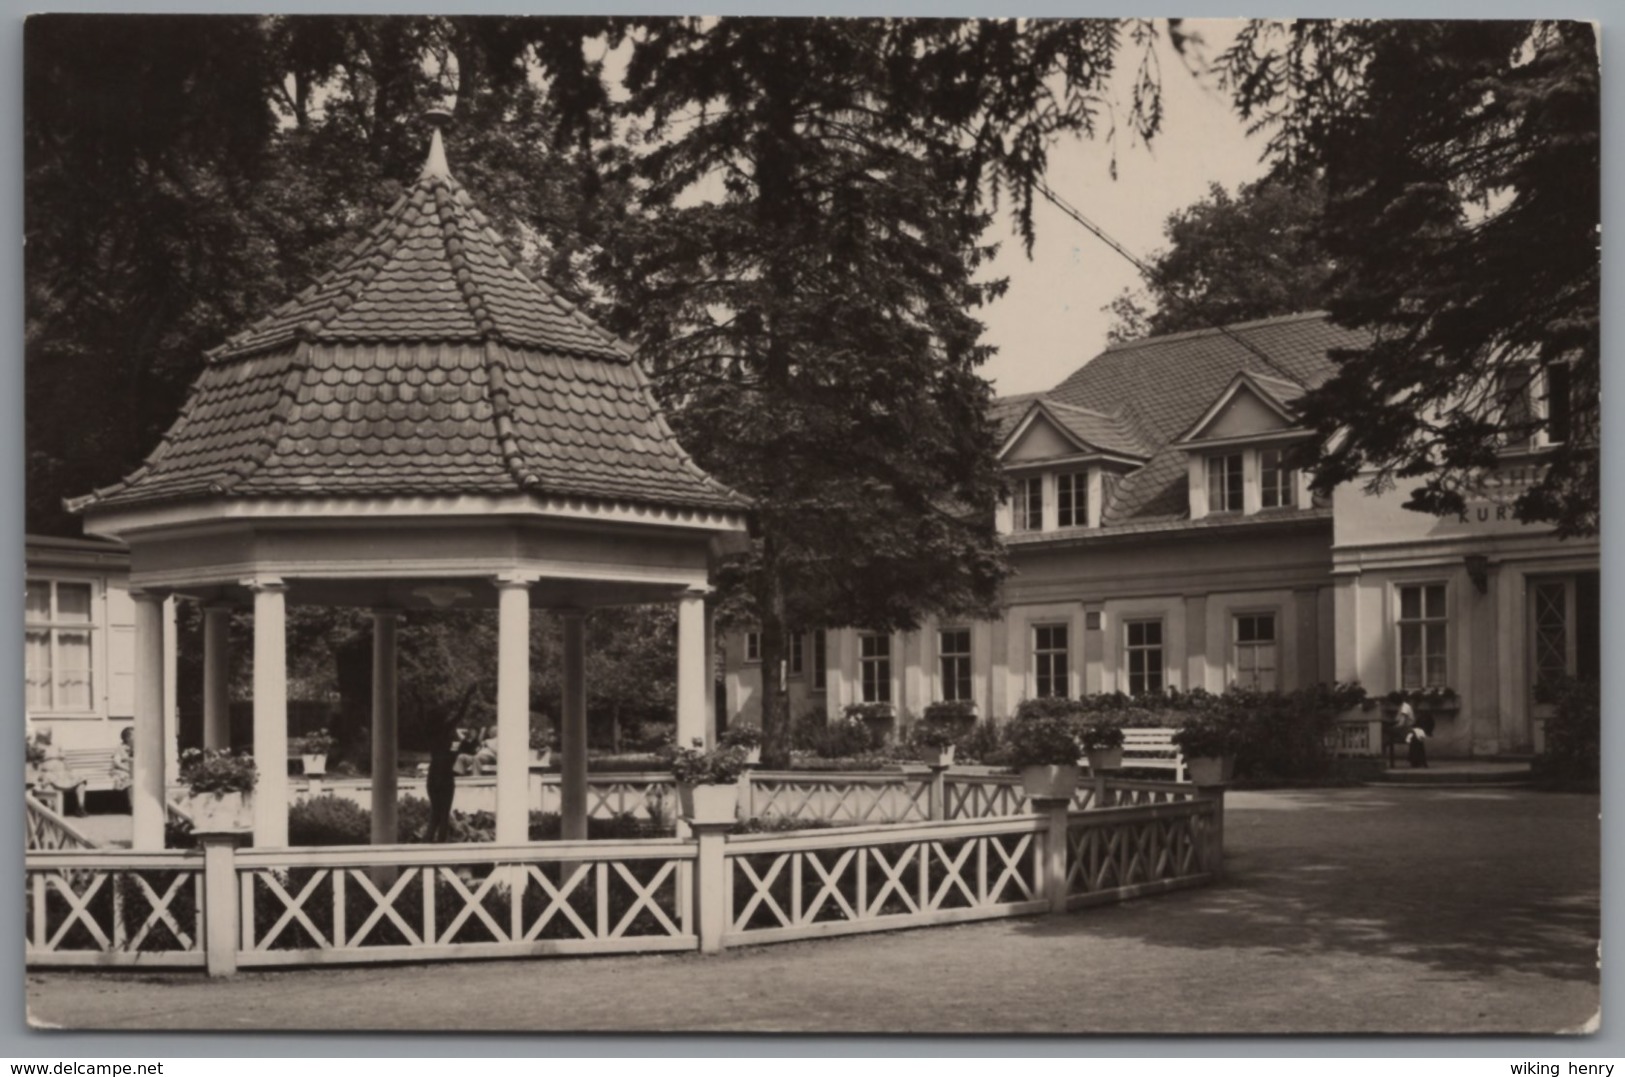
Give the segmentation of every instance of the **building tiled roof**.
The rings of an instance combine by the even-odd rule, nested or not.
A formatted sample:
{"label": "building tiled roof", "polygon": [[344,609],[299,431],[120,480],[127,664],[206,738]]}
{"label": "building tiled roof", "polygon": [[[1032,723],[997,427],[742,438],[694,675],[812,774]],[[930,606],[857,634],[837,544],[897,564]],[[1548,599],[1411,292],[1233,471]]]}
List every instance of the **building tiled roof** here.
{"label": "building tiled roof", "polygon": [[74,503],[78,508],[214,496],[366,496],[530,493],[681,508],[740,509],[746,501],[702,472],[677,443],[628,349],[547,288],[522,275],[466,192],[446,170],[438,133],[425,174],[346,259],[307,290],[212,353],[177,421],[141,468],[117,485]]}
{"label": "building tiled roof", "polygon": [[1105,451],[1131,456],[1145,457],[1150,455],[1150,447],[1143,440],[1137,428],[1126,419],[1120,407],[1113,415],[1057,401],[1045,401],[1048,411],[1071,432],[1083,441]]}
{"label": "building tiled roof", "polygon": [[[1289,403],[1330,376],[1334,368],[1328,354],[1335,349],[1361,346],[1368,341],[1363,333],[1333,325],[1325,314],[1316,312],[1279,317],[1208,330],[1199,330],[1116,344],[1100,353],[1044,395],[1046,401],[1112,414],[1150,450],[1147,464],[1125,474],[1102,508],[1102,525],[1115,529],[1144,524],[1155,530],[1207,522],[1188,520],[1187,454],[1174,442],[1198,420],[1240,372],[1247,371],[1283,403]],[[1031,403],[1030,396],[1020,404],[1023,413]]]}

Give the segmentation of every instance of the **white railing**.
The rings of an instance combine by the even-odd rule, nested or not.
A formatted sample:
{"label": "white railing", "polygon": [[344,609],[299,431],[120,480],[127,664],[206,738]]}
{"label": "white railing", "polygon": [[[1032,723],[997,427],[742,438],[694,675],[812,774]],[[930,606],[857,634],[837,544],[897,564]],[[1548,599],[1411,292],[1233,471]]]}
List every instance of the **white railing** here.
{"label": "white railing", "polygon": [[924,822],[931,820],[931,776],[907,772],[848,772],[754,771],[744,778],[742,813],[747,818],[780,819],[854,825]]}
{"label": "white railing", "polygon": [[82,965],[119,966],[139,965],[204,966],[202,911],[204,907],[202,857],[195,853],[148,853],[125,850],[29,852],[24,868],[27,894],[25,959],[29,965],[73,966]]}
{"label": "white railing", "polygon": [[1375,709],[1371,712],[1358,712],[1341,717],[1335,728],[1326,735],[1326,748],[1336,758],[1382,757],[1384,748],[1382,715]]}
{"label": "white railing", "polygon": [[1044,910],[1041,849],[1044,822],[1039,816],[1017,816],[1003,819],[730,838],[726,848],[726,945],[759,943],[1026,914]]}
{"label": "white railing", "polygon": [[1167,803],[1072,813],[1067,821],[1067,907],[1072,908],[1090,904],[1109,903],[1167,890],[1204,884],[1212,880],[1216,868],[1213,858],[1221,832],[1218,828],[1222,810],[1209,798],[1194,798]]}
{"label": "white railing", "polygon": [[[669,771],[588,774],[587,784],[589,817],[596,819],[628,817],[648,822],[670,824],[675,820],[675,784]],[[370,809],[371,779],[366,777],[322,777],[290,778],[290,793],[295,801],[315,796],[336,796]],[[496,779],[494,775],[457,777],[454,810],[467,813],[496,811]],[[561,810],[560,774],[532,769],[528,779],[528,803],[530,810],[557,813]],[[397,795],[427,799],[426,778],[403,776],[398,780]]]}
{"label": "white railing", "polygon": [[98,844],[80,832],[61,816],[30,794],[25,793],[25,850],[98,849]]}
{"label": "white railing", "polygon": [[241,851],[235,855],[241,933],[237,963],[244,966],[401,961],[693,949],[696,945],[688,898],[694,843],[667,839],[620,842],[552,842],[512,847],[393,846]]}

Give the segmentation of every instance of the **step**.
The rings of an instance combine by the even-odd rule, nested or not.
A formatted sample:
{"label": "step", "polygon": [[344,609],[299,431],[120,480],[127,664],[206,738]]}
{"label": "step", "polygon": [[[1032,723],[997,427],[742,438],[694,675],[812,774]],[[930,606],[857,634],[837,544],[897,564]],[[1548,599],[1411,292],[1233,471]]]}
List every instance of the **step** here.
{"label": "step", "polygon": [[1512,786],[1526,784],[1531,780],[1531,770],[1526,762],[1466,761],[1442,761],[1425,768],[1411,768],[1403,764],[1388,769],[1370,779],[1374,783],[1401,785],[1507,785]]}

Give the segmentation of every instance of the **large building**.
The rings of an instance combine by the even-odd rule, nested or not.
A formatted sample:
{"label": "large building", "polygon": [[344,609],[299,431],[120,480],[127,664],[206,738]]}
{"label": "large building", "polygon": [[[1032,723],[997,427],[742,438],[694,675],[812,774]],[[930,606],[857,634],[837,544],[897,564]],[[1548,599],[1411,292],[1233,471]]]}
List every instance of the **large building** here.
{"label": "large building", "polygon": [[[1595,675],[1599,659],[1597,541],[1557,541],[1546,528],[1517,524],[1506,507],[1522,476],[1538,464],[1541,443],[1520,447],[1488,485],[1506,496],[1474,503],[1462,517],[1443,520],[1402,509],[1404,490],[1373,498],[1353,484],[1325,500],[1311,496],[1307,477],[1288,466],[1287,448],[1310,435],[1295,418],[1294,402],[1333,371],[1330,352],[1363,340],[1317,313],[1115,344],[1048,392],[1002,398],[996,403],[1011,497],[997,512],[1014,570],[1002,594],[1003,617],[992,621],[927,621],[918,631],[882,634],[847,628],[794,636],[785,667],[766,679],[787,693],[793,716],[815,709],[833,718],[854,701],[891,703],[904,725],[935,700],[968,700],[985,716],[1004,718],[1026,697],[1242,686],[1287,690],[1320,682],[1359,680],[1371,693],[1449,687],[1458,698],[1437,713],[1436,751],[1459,755],[1530,751],[1541,736],[1534,684],[1547,673]],[[724,641],[727,719],[755,721],[763,682],[754,633],[739,632]],[[1547,406],[1537,385],[1527,406]]]}

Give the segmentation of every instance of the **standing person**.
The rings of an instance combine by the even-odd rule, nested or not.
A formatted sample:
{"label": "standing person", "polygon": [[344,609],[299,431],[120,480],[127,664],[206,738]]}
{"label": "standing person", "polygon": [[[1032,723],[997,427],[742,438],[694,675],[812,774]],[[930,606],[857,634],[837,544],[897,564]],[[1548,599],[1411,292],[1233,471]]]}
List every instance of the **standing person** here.
{"label": "standing person", "polygon": [[133,727],[126,726],[120,733],[120,742],[115,750],[111,765],[112,778],[115,790],[124,792],[128,808],[133,814]]}
{"label": "standing person", "polygon": [[465,690],[456,708],[440,722],[431,724],[430,737],[431,752],[426,788],[430,805],[430,818],[425,840],[431,843],[447,843],[450,839],[450,818],[455,795],[455,780],[461,762],[469,746],[460,725],[473,703],[477,690],[477,683],[471,683]]}
{"label": "standing person", "polygon": [[39,787],[57,790],[63,795],[63,812],[67,813],[69,793],[73,798],[73,815],[80,817],[86,816],[85,795],[86,780],[75,778],[67,763],[62,749],[54,744],[47,749],[46,757],[39,769]]}

